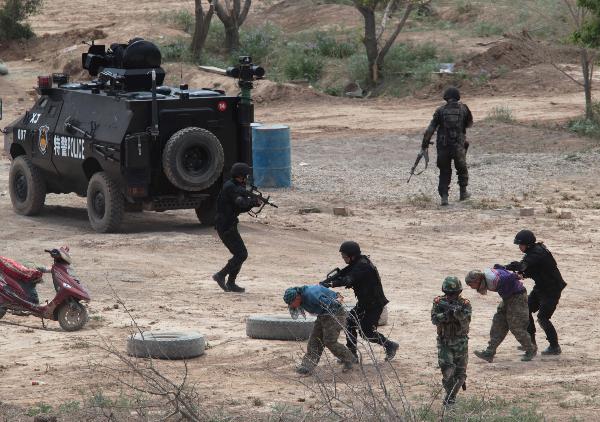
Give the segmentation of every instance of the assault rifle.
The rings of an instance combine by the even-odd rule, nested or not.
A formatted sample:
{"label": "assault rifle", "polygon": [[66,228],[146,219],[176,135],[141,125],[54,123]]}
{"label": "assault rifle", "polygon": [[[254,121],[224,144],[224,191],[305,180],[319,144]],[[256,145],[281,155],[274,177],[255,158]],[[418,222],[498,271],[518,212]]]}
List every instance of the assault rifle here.
{"label": "assault rifle", "polygon": [[[429,159],[428,149],[424,148],[423,147],[418,154],[414,164],[411,170],[407,183],[409,183],[413,175],[419,175],[424,172],[427,168],[428,167]],[[415,172],[416,169],[420,162],[424,157],[425,159],[425,166],[420,172],[416,173]],[[432,144],[432,142],[429,143]]]}
{"label": "assault rifle", "polygon": [[278,208],[277,205],[270,201],[270,195],[265,197],[262,193],[257,187],[253,185],[249,185],[249,189],[247,190],[247,194],[250,198],[259,200],[262,203],[257,211],[249,211],[249,214],[254,217],[255,217],[263,210],[266,205],[270,205],[271,207]]}
{"label": "assault rifle", "polygon": [[342,276],[347,272],[339,268],[335,268],[327,274],[326,278],[322,281],[319,284],[325,287],[332,287],[333,281]]}
{"label": "assault rifle", "polygon": [[445,314],[447,315],[452,312],[461,310],[463,309],[463,305],[457,303],[453,303],[442,301],[436,304],[443,309]]}

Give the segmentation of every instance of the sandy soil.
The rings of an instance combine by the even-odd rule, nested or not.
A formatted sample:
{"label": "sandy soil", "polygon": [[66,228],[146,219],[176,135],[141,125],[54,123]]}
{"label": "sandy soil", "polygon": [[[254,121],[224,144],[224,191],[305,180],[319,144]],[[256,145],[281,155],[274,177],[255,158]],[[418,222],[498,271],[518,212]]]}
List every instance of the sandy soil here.
{"label": "sandy soil", "polygon": [[[598,297],[594,276],[600,269],[598,242],[600,191],[597,185],[599,152],[596,143],[550,127],[582,113],[583,94],[564,90],[552,94],[534,89],[516,94],[503,90],[492,97],[463,95],[478,121],[470,136],[474,200],[442,209],[436,205],[434,169],[406,185],[404,181],[418,148],[420,135],[439,101],[430,99],[376,100],[331,99],[309,93],[292,105],[282,99],[257,106],[257,121],[290,124],[293,135],[295,188],[271,192],[280,209],[269,209],[257,219],[244,216],[240,227],[251,254],[238,281],[249,290],[245,295],[224,294],[209,277],[229,257],[211,229],[199,227],[192,211],[128,214],[121,234],[100,235],[90,230],[83,197],[50,195],[39,218],[18,217],[12,210],[7,188],[9,160],[0,159],[0,255],[48,263],[42,249],[60,244],[70,245],[78,274],[92,293],[91,322],[82,332],[64,333],[54,321],[44,330],[38,320],[8,315],[0,323],[0,396],[3,402],[28,407],[43,400],[56,406],[70,400],[87,400],[99,389],[114,395],[120,391],[113,379],[96,375],[93,362],[103,361],[105,354],[90,344],[107,341],[124,350],[132,319],[121,308],[115,309],[115,292],[124,300],[141,328],[156,330],[196,330],[206,334],[210,346],[205,356],[189,362],[192,382],[196,382],[206,405],[242,415],[250,407],[260,413],[281,402],[313,407],[319,399],[300,387],[292,369],[304,344],[247,339],[244,318],[253,314],[286,313],[281,297],[286,286],[315,283],[332,268],[343,264],[336,250],[343,239],[356,239],[379,267],[390,304],[390,324],[383,331],[402,344],[394,366],[417,404],[439,385],[434,329],[429,320],[430,301],[440,293],[441,280],[448,274],[463,276],[468,270],[520,258],[512,239],[518,229],[529,227],[552,249],[568,284],[554,319],[563,345],[563,356],[538,358],[529,363],[520,363],[515,340],[509,336],[491,365],[472,357],[469,366],[469,396],[476,396],[486,389],[507,399],[536,403],[549,420],[565,420],[574,415],[588,421],[597,418],[600,363],[597,353],[599,333],[595,319]],[[88,18],[114,39],[161,30],[156,23],[148,29],[136,19],[149,14],[159,2],[130,3],[117,14],[91,8],[92,1],[69,2],[58,0],[46,4],[43,14],[35,17],[34,26],[40,33],[59,34],[65,30],[61,11],[68,5],[74,16],[68,28],[90,29]],[[11,75],[0,78],[0,91],[5,102],[5,122],[17,117],[32,103],[28,90],[37,74],[54,59],[47,55],[39,60],[8,60]],[[474,307],[470,349],[484,347],[498,297],[465,292]],[[492,108],[508,105],[520,124],[506,125],[480,122]],[[354,215],[335,218],[330,211],[333,204],[347,205]],[[534,206],[536,217],[518,217],[518,206]],[[323,213],[299,215],[299,207],[319,206]],[[553,209],[572,210],[572,219],[559,219]],[[53,297],[49,281],[40,288],[43,299]],[[189,70],[199,85],[210,77]],[[165,371],[178,374],[181,364],[166,364]],[[169,8],[177,9],[191,2],[169,2]],[[109,10],[122,2],[102,1]],[[32,387],[31,380],[41,380],[47,384]],[[264,404],[254,407],[256,397]]]}

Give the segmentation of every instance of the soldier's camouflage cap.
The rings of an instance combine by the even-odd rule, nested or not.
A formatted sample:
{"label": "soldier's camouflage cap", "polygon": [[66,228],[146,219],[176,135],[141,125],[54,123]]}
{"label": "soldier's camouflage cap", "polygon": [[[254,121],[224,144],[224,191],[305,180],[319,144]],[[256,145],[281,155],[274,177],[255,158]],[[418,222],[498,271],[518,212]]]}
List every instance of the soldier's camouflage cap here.
{"label": "soldier's camouflage cap", "polygon": [[449,276],[444,279],[442,286],[442,291],[445,293],[454,293],[463,291],[461,282],[458,278],[454,276]]}

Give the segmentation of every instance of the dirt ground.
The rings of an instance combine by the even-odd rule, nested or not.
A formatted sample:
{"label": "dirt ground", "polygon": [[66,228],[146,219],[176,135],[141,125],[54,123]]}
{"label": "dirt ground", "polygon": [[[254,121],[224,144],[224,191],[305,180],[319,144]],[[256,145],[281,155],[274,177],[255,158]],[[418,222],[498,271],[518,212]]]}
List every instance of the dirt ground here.
{"label": "dirt ground", "polygon": [[[143,330],[196,330],[206,335],[210,346],[205,356],[189,361],[190,376],[207,406],[242,416],[246,411],[266,412],[279,403],[313,407],[319,399],[297,384],[293,366],[305,344],[248,339],[245,333],[245,317],[256,314],[285,314],[281,296],[286,287],[318,282],[329,270],[343,264],[336,249],[343,240],[356,239],[379,268],[389,302],[390,322],[382,331],[401,344],[394,364],[411,399],[419,404],[439,385],[434,329],[429,316],[432,299],[440,293],[441,280],[448,275],[463,277],[469,270],[514,260],[522,256],[511,241],[518,230],[530,227],[551,249],[568,284],[554,318],[564,353],[558,357],[538,357],[530,363],[520,362],[515,340],[509,334],[492,365],[470,356],[467,396],[492,395],[536,405],[548,420],[595,420],[600,409],[597,307],[599,297],[595,276],[600,270],[599,250],[600,192],[598,186],[600,149],[595,141],[575,136],[556,125],[583,113],[583,94],[569,88],[569,79],[554,79],[566,87],[552,92],[534,87],[512,92],[508,73],[503,90],[493,94],[462,92],[477,121],[470,134],[470,161],[473,200],[456,204],[457,188],[453,187],[450,208],[437,206],[435,167],[405,184],[424,129],[439,101],[431,98],[356,100],[332,98],[307,92],[291,105],[286,96],[268,99],[257,106],[256,121],[290,124],[293,138],[293,188],[269,192],[281,208],[267,210],[257,220],[243,215],[240,229],[251,253],[238,282],[248,290],[244,295],[224,294],[209,277],[229,257],[212,229],[199,227],[193,211],[128,214],[120,234],[96,234],[89,226],[84,199],[73,195],[48,195],[43,213],[33,219],[13,213],[7,187],[10,161],[0,158],[0,255],[50,264],[42,249],[63,244],[70,246],[78,275],[92,293],[90,324],[81,332],[65,333],[53,321],[43,330],[39,320],[8,315],[0,321],[0,401],[27,408],[41,401],[56,406],[71,400],[86,401],[98,390],[117,396],[120,388],[111,377],[98,376],[93,363],[104,360],[105,353],[90,345],[107,341],[124,350],[132,319],[121,308],[115,309],[115,293],[122,298]],[[156,21],[147,27],[139,21],[164,2],[148,1],[142,6],[106,0],[101,11],[92,7],[93,1],[54,0],[32,22],[37,33],[62,34],[65,30],[62,10],[68,6],[74,17],[68,29],[104,31],[112,40],[164,30]],[[46,53],[39,58],[12,56],[7,61],[11,74],[0,79],[6,124],[30,107],[35,76],[49,66],[62,67],[69,60]],[[498,296],[463,292],[473,305],[470,350],[484,348]],[[495,106],[509,106],[518,123],[504,124],[483,121]],[[186,67],[186,74],[199,85],[215,79]],[[353,211],[350,217],[333,217],[330,207],[343,204]],[[66,49],[75,45],[73,38],[56,36],[56,45]],[[48,281],[40,287],[41,298],[52,298],[52,285]],[[518,207],[535,207],[535,217],[519,217]],[[309,206],[321,208],[321,213],[301,215],[297,210]],[[190,7],[191,1],[169,2],[168,8]],[[177,374],[182,365],[173,363],[165,371]],[[558,218],[561,210],[573,212],[572,218]],[[546,346],[543,334],[538,337],[541,348]],[[79,46],[63,54],[78,54]],[[46,384],[32,386],[32,379]],[[359,377],[354,372],[340,377]]]}

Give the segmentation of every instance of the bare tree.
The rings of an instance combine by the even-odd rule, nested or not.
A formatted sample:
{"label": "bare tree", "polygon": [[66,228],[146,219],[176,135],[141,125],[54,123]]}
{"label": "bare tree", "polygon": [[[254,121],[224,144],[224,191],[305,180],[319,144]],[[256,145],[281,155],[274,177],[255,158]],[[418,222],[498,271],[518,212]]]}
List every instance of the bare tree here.
{"label": "bare tree", "polygon": [[218,18],[223,22],[225,28],[226,44],[226,48],[229,53],[239,49],[239,29],[244,22],[248,14],[251,4],[251,0],[243,0],[243,5],[241,0],[213,0]]}
{"label": "bare tree", "polygon": [[[422,3],[429,3],[429,1],[415,0],[353,0],[355,8],[362,14],[364,21],[364,36],[363,40],[366,50],[369,68],[368,79],[369,86],[375,86],[381,81],[385,57],[399,34],[402,30],[410,14],[414,7]],[[384,35],[390,22],[394,22],[393,30],[386,39]],[[379,23],[377,23],[376,11],[383,10],[383,14]]]}
{"label": "bare tree", "polygon": [[208,10],[204,11],[202,3],[202,0],[195,0],[195,27],[191,45],[191,49],[195,57],[200,56],[208,34],[210,23],[214,13],[214,9],[213,0],[208,0],[209,5]]}
{"label": "bare tree", "polygon": [[553,61],[553,66],[574,82],[583,88],[585,97],[585,119],[590,120],[594,119],[594,114],[592,104],[592,86],[594,66],[597,56],[597,52],[595,42],[589,42],[583,34],[590,16],[590,9],[582,6],[582,2],[575,0],[563,0],[569,12],[569,15],[573,29],[573,38],[575,42],[579,47],[580,53],[580,61],[583,78],[583,82],[576,79],[561,68]]}

